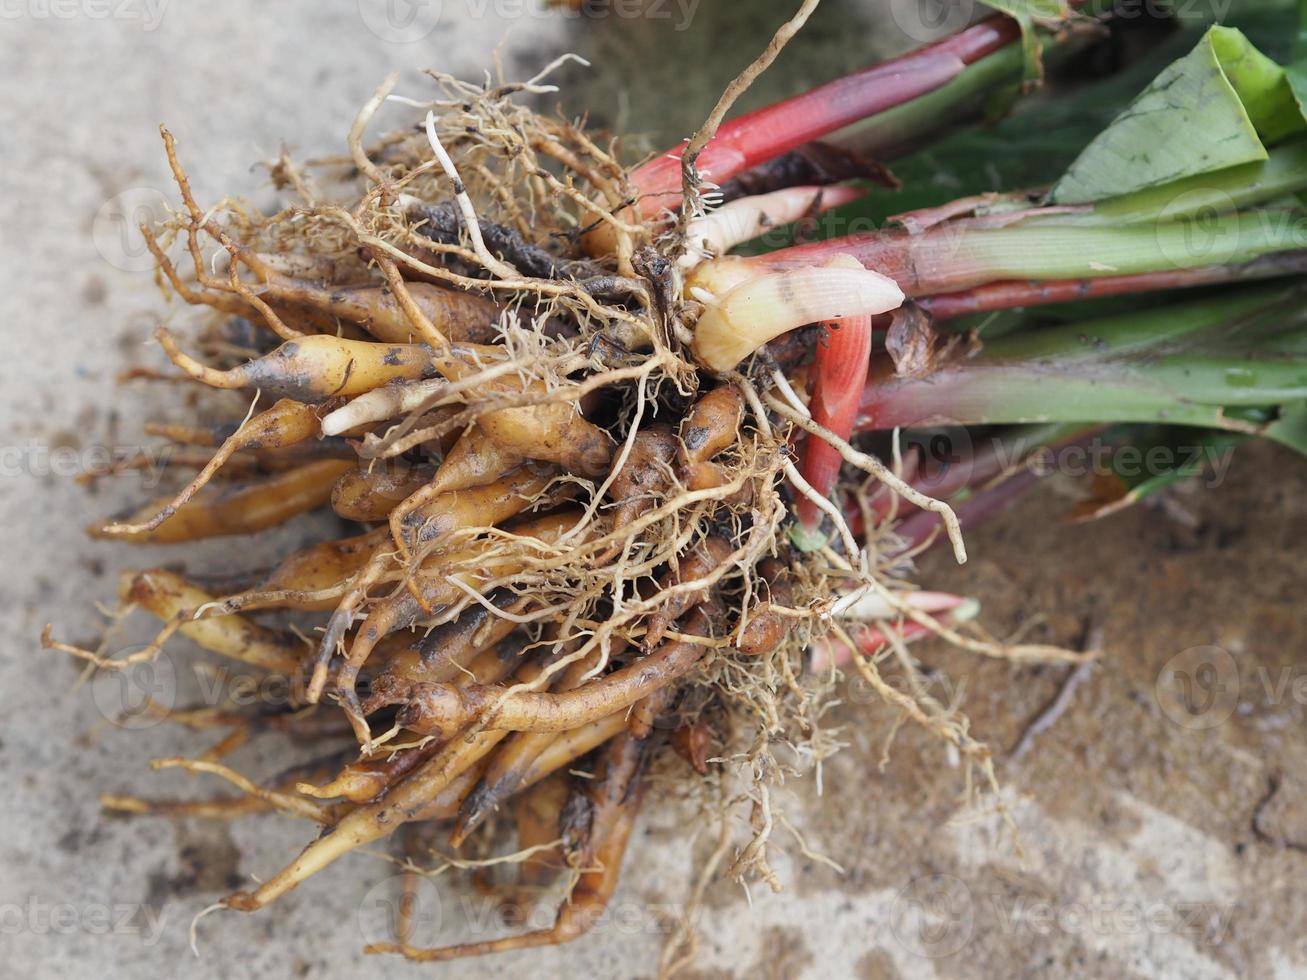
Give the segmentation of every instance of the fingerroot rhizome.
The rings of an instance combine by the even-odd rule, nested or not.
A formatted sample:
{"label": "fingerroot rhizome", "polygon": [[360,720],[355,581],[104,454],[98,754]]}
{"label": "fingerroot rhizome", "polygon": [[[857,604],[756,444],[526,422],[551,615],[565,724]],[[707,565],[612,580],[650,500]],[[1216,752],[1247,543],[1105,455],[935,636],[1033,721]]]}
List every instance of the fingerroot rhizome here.
{"label": "fingerroot rhizome", "polygon": [[[824,540],[792,543],[790,510],[805,487],[793,464],[802,439],[804,375],[821,328],[797,329],[726,369],[695,357],[695,328],[714,295],[686,288],[686,223],[704,215],[703,185],[652,219],[641,212],[614,144],[574,123],[526,107],[544,83],[470,85],[432,72],[437,98],[418,104],[416,126],[366,143],[369,121],[397,84],[389,78],[350,128],[348,157],[303,165],[284,157],[270,166],[274,184],[292,204],[266,215],[242,200],[197,203],[172,136],[162,133],[182,204],[167,222],[144,229],[172,315],[157,337],[176,370],[223,402],[231,423],[152,426],[171,446],[176,492],[92,529],[95,536],[174,546],[174,562],[122,574],[120,615],[140,609],[164,623],[155,640],[126,659],[45,639],[102,670],[134,670],[180,634],[212,655],[286,682],[280,703],[153,706],[167,721],[221,737],[203,756],[158,762],[227,779],[239,794],[191,801],[105,797],[112,810],[223,819],[271,809],[312,822],[311,843],[282,869],[222,902],[228,909],[258,910],[347,853],[388,837],[407,876],[449,872],[465,888],[484,875],[536,890],[552,878],[563,897],[552,928],[448,947],[414,946],[406,912],[393,938],[368,948],[427,960],[563,941],[581,934],[604,912],[640,802],[672,797],[713,814],[723,832],[707,870],[779,884],[766,859],[773,827],[772,786],[824,760],[839,744],[820,722],[835,693],[836,668],[813,673],[804,658],[811,643],[845,637],[836,601],[857,591],[893,608],[909,586],[887,522],[869,522],[858,540],[826,501]],[[252,534],[312,510],[336,512],[340,533],[264,563],[235,585],[188,558],[187,544],[207,537]],[[988,755],[950,710],[924,695],[910,657],[897,650],[907,694],[882,679],[874,661],[857,654],[856,666],[892,705],[933,728],[988,772]],[[312,746],[316,757],[274,774],[248,778],[221,760],[254,738]],[[844,489],[855,496],[891,493],[846,458]]]}

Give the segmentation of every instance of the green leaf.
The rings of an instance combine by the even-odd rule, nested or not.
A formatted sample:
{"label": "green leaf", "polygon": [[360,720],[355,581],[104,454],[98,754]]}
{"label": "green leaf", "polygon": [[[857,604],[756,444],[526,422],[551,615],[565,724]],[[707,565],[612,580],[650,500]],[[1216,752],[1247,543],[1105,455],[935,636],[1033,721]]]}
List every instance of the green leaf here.
{"label": "green leaf", "polygon": [[[1083,70],[1059,71],[1054,47],[1048,51],[1049,87],[1017,102],[1010,117],[981,126],[950,126],[957,105],[1006,81],[1010,94],[1022,74],[1020,52],[1008,47],[972,65],[941,90],[857,124],[855,144],[877,159],[891,159],[904,188],[892,194],[877,188],[861,200],[819,217],[811,232],[819,239],[881,227],[890,215],[939,205],[973,194],[1052,185],[1088,145],[1158,73],[1199,42],[1217,10],[1207,4],[1177,4],[1176,14],[1183,28],[1160,40],[1106,77],[1086,79]],[[1287,59],[1295,29],[1291,26],[1296,0],[1242,0],[1225,12],[1231,22],[1266,49]],[[784,233],[776,232],[741,249],[741,254],[756,254],[793,244]],[[900,144],[922,147],[900,158],[892,149]]]}
{"label": "green leaf", "polygon": [[788,524],[787,531],[787,537],[791,544],[799,551],[803,553],[809,553],[816,552],[829,543],[829,538],[819,529],[806,529],[796,522]]}
{"label": "green leaf", "polygon": [[1079,156],[1055,187],[1050,198],[1056,204],[1088,203],[1268,158],[1267,145],[1307,129],[1307,121],[1285,70],[1256,49],[1240,31],[1220,26],[1211,28],[1194,49],[1164,70]]}
{"label": "green leaf", "polygon": [[1091,211],[1054,216],[1049,219],[1065,224],[1133,224],[1210,216],[1280,200],[1290,200],[1293,195],[1307,188],[1307,139],[1298,138],[1271,150],[1267,159],[1190,177],[1096,202]]}
{"label": "green leaf", "polygon": [[1287,81],[1299,106],[1307,108],[1307,0],[1298,0],[1298,20],[1292,46],[1291,63],[1286,70]]}
{"label": "green leaf", "polygon": [[1071,514],[1077,522],[1098,519],[1133,505],[1182,480],[1199,476],[1208,471],[1223,473],[1235,448],[1246,436],[1239,433],[1166,426],[1133,426],[1125,429],[1126,440],[1112,446],[1107,461],[1111,472],[1095,474],[1092,497],[1079,503]]}
{"label": "green leaf", "polygon": [[1225,72],[1259,134],[1269,143],[1274,143],[1288,135],[1307,129],[1302,110],[1285,76],[1285,69],[1257,50],[1240,31],[1224,27],[1213,27],[1207,36]]}
{"label": "green leaf", "polygon": [[[883,226],[889,216],[980,193],[1051,185],[1092,139],[1158,71],[1196,41],[1198,32],[1187,32],[1168,38],[1138,61],[1108,77],[1085,81],[1069,72],[1061,79],[1051,62],[1052,83],[1048,89],[1020,101],[1010,117],[987,126],[955,127],[919,150],[893,163],[894,173],[904,182],[901,190],[890,194],[877,189],[862,199],[816,219],[817,238],[848,234]],[[916,117],[948,118],[943,107],[931,104],[929,96],[884,114],[860,128],[865,131],[875,126],[871,143],[891,144],[889,134],[900,133],[911,137],[931,130]],[[970,90],[988,88],[994,78],[1010,77],[1015,83],[1021,68],[1007,48],[969,67],[958,81]],[[779,236],[769,234],[767,245],[740,250],[746,255],[790,244]]]}
{"label": "green leaf", "polygon": [[1051,22],[1065,20],[1070,14],[1068,0],[984,0],[986,6],[1007,14],[1018,21],[1027,20]]}
{"label": "green leaf", "polygon": [[1008,15],[1017,21],[1021,28],[1025,79],[1029,82],[1043,79],[1042,55],[1042,45],[1035,27],[1037,22],[1050,25],[1066,20],[1070,15],[1068,0],[985,0],[985,5]]}
{"label": "green leaf", "polygon": [[1264,432],[1266,436],[1294,450],[1307,457],[1307,401],[1281,407],[1278,419],[1269,425]]}

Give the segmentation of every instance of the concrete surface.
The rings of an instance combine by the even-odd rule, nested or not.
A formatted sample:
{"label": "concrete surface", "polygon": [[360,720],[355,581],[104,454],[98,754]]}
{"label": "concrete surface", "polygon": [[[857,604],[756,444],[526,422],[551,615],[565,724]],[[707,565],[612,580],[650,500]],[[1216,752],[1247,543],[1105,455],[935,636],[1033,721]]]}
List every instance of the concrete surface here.
{"label": "concrete surface", "polygon": [[[8,638],[0,652],[0,769],[11,793],[0,813],[0,977],[250,977],[651,975],[663,934],[661,913],[677,906],[713,843],[684,809],[650,807],[635,838],[612,919],[575,945],[435,968],[359,955],[386,911],[388,865],[355,856],[257,916],[218,914],[200,923],[198,961],[188,948],[191,917],[235,885],[275,870],[309,838],[303,825],[270,815],[227,824],[105,818],[98,793],[201,794],[214,786],[145,768],[150,758],[207,744],[171,729],[123,730],[105,719],[138,693],[99,681],[79,687],[76,666],[35,642],[45,621],[84,642],[99,628],[92,604],[112,598],[114,570],[173,557],[85,540],[82,526],[149,494],[149,473],[104,481],[91,493],[72,479],[107,453],[136,452],[144,419],[186,417],[170,387],[114,384],[119,370],[158,357],[143,346],[158,299],[125,219],[169,194],[154,126],[172,126],[202,201],[236,189],[270,202],[257,161],[274,155],[283,139],[304,155],[338,151],[351,115],[389,69],[429,66],[473,74],[501,44],[509,67],[537,65],[565,48],[687,59],[655,92],[624,96],[608,68],[586,97],[619,122],[623,107],[661,103],[667,116],[700,99],[683,127],[692,128],[733,69],[730,59],[748,60],[768,28],[706,1],[685,35],[648,21],[587,23],[521,15],[518,3],[457,0],[414,8],[373,3],[21,0],[0,4],[0,217],[3,444],[0,521],[6,532],[0,586]],[[957,570],[940,554],[926,560],[922,579],[981,597],[990,629],[1005,635],[1043,612],[1032,638],[1074,644],[1090,624],[1102,627],[1107,654],[1058,722],[1019,764],[1000,764],[1008,824],[988,797],[965,803],[959,773],[936,741],[905,727],[883,771],[878,766],[892,716],[855,684],[838,717],[851,748],[827,766],[820,799],[810,781],[791,784],[782,802],[813,848],[843,865],[843,875],[790,849],[774,861],[786,892],[713,885],[699,920],[703,943],[691,977],[1307,976],[1307,779],[1302,773],[1307,695],[1299,551],[1304,542],[1303,461],[1266,448],[1241,454],[1222,485],[1167,510],[1137,510],[1088,528],[1058,523],[1068,504],[1057,482],[970,540],[973,564]],[[961,701],[1001,757],[1060,686],[1062,669],[1013,667],[923,647],[923,658],[964,687]],[[487,901],[443,881],[425,891],[419,942],[500,931]],[[795,77],[821,77],[905,41],[888,26],[854,44],[827,20],[794,64]],[[213,541],[202,550],[210,569],[235,571],[305,538],[303,522],[239,546]],[[257,746],[236,756],[239,766],[265,772],[278,762]]]}

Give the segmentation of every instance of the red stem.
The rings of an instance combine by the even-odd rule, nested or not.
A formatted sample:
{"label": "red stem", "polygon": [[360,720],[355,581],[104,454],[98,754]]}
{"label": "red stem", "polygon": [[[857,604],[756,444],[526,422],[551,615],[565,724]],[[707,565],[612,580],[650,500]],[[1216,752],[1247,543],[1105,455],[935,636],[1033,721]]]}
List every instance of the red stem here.
{"label": "red stem", "polygon": [[[857,645],[860,652],[867,656],[875,655],[890,642],[886,630],[881,627],[867,625],[851,632],[851,637]],[[905,619],[896,624],[891,631],[905,644],[921,638],[930,632],[929,628],[914,620]],[[853,660],[850,650],[842,646],[835,649],[834,654],[830,659],[838,667]],[[809,668],[814,672],[820,669],[814,657],[814,662]]]}
{"label": "red stem", "polygon": [[1009,280],[990,283],[966,290],[919,298],[918,303],[936,322],[970,314],[1030,306],[1070,302],[1136,293],[1269,278],[1289,274],[1307,272],[1307,252],[1293,252],[1267,256],[1243,265],[1222,265],[1086,279],[1040,281],[1036,280]]}
{"label": "red stem", "polygon": [[[871,341],[871,317],[863,314],[825,323],[827,334],[824,342],[818,342],[813,369],[813,391],[810,409],[814,421],[842,439],[849,439],[858,413],[870,357]],[[818,494],[828,498],[835,485],[842,461],[839,451],[823,439],[809,435],[805,441],[799,472]],[[806,530],[816,530],[823,516],[814,502],[800,495],[794,511],[799,525]]]}
{"label": "red stem", "polygon": [[[984,20],[955,35],[833,81],[802,94],[746,114],[723,124],[695,162],[698,169],[719,185],[744,170],[857,121],[918,98],[946,84],[968,66],[1020,38],[1020,26],[1005,15]],[[637,208],[645,217],[655,216],[660,209],[676,206],[680,196],[682,146],[666,151],[634,171],[630,179],[641,196]]]}
{"label": "red stem", "polygon": [[[848,628],[849,637],[864,656],[874,656],[890,643],[891,634],[906,644],[931,633],[929,628],[912,619],[900,618],[891,626],[861,625]],[[841,666],[853,660],[851,648],[841,640],[833,636],[828,636],[815,642],[810,648],[807,669],[809,673],[820,673],[829,669],[831,665]],[[963,597],[936,593],[945,603],[936,603],[933,608],[921,610],[934,614],[937,619],[951,625],[954,611],[966,601]]]}
{"label": "red stem", "polygon": [[[1030,467],[1023,467],[1011,476],[993,486],[977,491],[952,507],[964,531],[972,528],[998,514],[1031,489],[1042,479],[1041,475]],[[931,535],[941,531],[942,526],[937,515],[927,511],[916,511],[895,527],[895,533],[904,541],[904,551],[910,551],[930,539]],[[941,532],[935,542],[948,540]]]}
{"label": "red stem", "polygon": [[823,264],[835,255],[849,254],[864,265],[894,280],[908,297],[913,298],[957,290],[960,286],[970,286],[975,272],[956,257],[955,239],[950,238],[961,226],[960,222],[939,230],[931,229],[915,235],[899,227],[812,242],[778,250],[753,257],[747,260],[760,269],[783,269]]}
{"label": "red stem", "polygon": [[[1107,425],[1087,424],[1084,428],[1055,441],[1032,447],[1020,460],[1020,467],[1000,481],[988,487],[1012,462],[1012,450],[1000,452],[996,441],[989,449],[974,453],[971,458],[936,473],[921,469],[919,452],[904,457],[902,478],[914,488],[936,499],[948,501],[962,490],[972,490],[971,495],[952,505],[961,523],[973,525],[987,519],[1038,482],[1028,461],[1041,449],[1057,450],[1069,446],[1084,446]],[[938,524],[933,514],[920,511],[914,504],[897,497],[895,532],[913,547],[926,540]],[[887,518],[896,495],[886,487],[869,500],[869,511],[878,522]],[[861,509],[845,504],[845,516],[854,535],[863,534],[864,524]]]}

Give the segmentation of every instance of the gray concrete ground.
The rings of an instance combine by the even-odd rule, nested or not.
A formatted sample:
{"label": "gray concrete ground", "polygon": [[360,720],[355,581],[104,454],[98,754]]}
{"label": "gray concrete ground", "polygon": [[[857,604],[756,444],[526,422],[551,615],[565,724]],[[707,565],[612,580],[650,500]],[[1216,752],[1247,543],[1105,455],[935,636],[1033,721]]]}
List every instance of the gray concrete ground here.
{"label": "gray concrete ground", "polygon": [[[0,362],[0,524],[6,532],[0,583],[8,640],[0,650],[0,772],[11,791],[0,813],[0,976],[376,977],[577,975],[650,976],[664,935],[661,913],[677,907],[713,842],[684,809],[653,806],[637,832],[611,919],[575,945],[434,968],[359,955],[383,925],[389,866],[353,857],[259,915],[216,914],[199,925],[197,961],[187,939],[192,916],[234,886],[273,871],[309,839],[304,825],[269,815],[228,824],[105,818],[98,793],[193,794],[209,788],[175,773],[149,773],[150,758],[206,744],[170,729],[124,730],[106,719],[140,693],[103,680],[81,685],[70,661],[37,648],[41,625],[54,620],[65,638],[92,639],[119,566],[172,560],[171,552],[87,542],[83,526],[150,493],[148,473],[101,482],[93,493],[73,480],[107,453],[135,451],[144,419],[187,417],[171,387],[114,383],[122,368],[158,357],[143,345],[160,304],[129,222],[169,192],[154,126],[173,127],[202,201],[236,189],[270,201],[253,161],[273,156],[283,140],[305,155],[339,150],[350,117],[387,71],[432,66],[473,74],[499,50],[524,69],[570,47],[604,52],[657,51],[703,81],[684,130],[694,125],[736,63],[748,60],[767,28],[707,1],[685,33],[639,20],[584,24],[522,13],[519,3],[447,0],[442,4],[139,0],[7,0],[0,4],[0,321],[6,346]],[[693,976],[924,977],[1024,975],[1224,977],[1307,975],[1307,859],[1301,563],[1303,461],[1264,449],[1240,456],[1221,487],[1180,500],[1193,522],[1142,509],[1090,528],[1060,525],[1067,503],[1056,484],[971,539],[972,566],[955,570],[938,554],[925,562],[924,579],[980,596],[994,632],[1012,631],[1042,611],[1037,639],[1073,644],[1089,623],[1103,627],[1106,656],[1058,722],[1020,763],[1001,765],[1008,825],[989,799],[962,801],[960,772],[935,740],[904,729],[886,768],[877,766],[892,717],[856,685],[838,716],[851,748],[826,767],[820,799],[810,780],[790,785],[782,802],[813,848],[841,863],[843,875],[790,849],[775,861],[785,892],[717,883],[707,894]],[[1001,757],[1060,686],[1062,671],[985,663],[923,647],[925,658],[967,685],[960,698]],[[419,942],[500,931],[487,900],[442,881],[424,892]],[[795,77],[818,77],[905,41],[887,28],[854,44],[826,23],[811,43],[841,54],[796,61]],[[237,570],[306,537],[299,523],[241,545],[211,541],[202,551],[211,568]],[[667,71],[667,114],[687,112],[696,86]],[[616,118],[627,105],[617,81],[591,90]],[[238,754],[238,763],[266,771],[278,761],[258,747]],[[183,645],[163,683],[191,684]],[[1176,708],[1188,681],[1213,697]]]}

